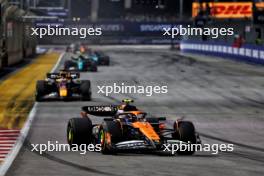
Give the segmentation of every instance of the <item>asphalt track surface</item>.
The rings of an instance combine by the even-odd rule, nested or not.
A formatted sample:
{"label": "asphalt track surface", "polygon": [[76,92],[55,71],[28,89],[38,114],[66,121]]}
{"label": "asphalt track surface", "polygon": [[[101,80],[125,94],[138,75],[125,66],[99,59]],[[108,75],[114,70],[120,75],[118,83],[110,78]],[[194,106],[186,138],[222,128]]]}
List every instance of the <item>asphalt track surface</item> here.
{"label": "asphalt track surface", "polygon": [[[163,49],[115,49],[107,48],[105,52],[111,56],[111,67],[100,67],[98,73],[82,73],[82,79],[91,79],[93,87],[93,102],[42,102],[38,104],[36,116],[27,139],[27,143],[42,143],[46,144],[48,140],[66,143],[66,126],[69,118],[79,116],[81,105],[110,104],[118,104],[122,98],[133,98],[139,108],[158,116],[164,116],[172,120],[184,115],[186,119],[193,121],[198,132],[200,132],[203,143],[235,143],[233,152],[221,152],[216,155],[206,152],[198,152],[192,156],[171,156],[155,154],[131,154],[105,155],[94,152],[89,152],[85,155],[81,155],[77,152],[48,152],[42,155],[30,151],[30,147],[25,144],[6,176],[69,176],[76,175],[80,176],[95,175],[189,175],[213,176],[218,175],[261,176],[264,172],[264,108],[264,72],[263,67],[245,64],[227,60],[202,57],[193,58],[180,56],[176,52]],[[137,85],[168,85],[168,93],[147,97],[143,95],[112,94],[108,97],[97,93],[97,85],[111,85],[119,81]],[[98,122],[102,119],[93,117],[93,122]],[[66,54],[62,61],[70,57]]]}

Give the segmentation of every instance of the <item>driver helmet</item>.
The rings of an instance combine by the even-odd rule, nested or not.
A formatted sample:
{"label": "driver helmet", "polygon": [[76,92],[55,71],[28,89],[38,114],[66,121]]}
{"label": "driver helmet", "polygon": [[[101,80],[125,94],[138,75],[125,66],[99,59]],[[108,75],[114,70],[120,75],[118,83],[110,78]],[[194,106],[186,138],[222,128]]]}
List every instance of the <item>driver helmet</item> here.
{"label": "driver helmet", "polygon": [[136,111],[139,109],[135,108],[137,107],[129,104],[135,102],[131,99],[124,99],[122,100],[123,103],[120,107],[119,109],[124,111],[122,112],[131,111]]}

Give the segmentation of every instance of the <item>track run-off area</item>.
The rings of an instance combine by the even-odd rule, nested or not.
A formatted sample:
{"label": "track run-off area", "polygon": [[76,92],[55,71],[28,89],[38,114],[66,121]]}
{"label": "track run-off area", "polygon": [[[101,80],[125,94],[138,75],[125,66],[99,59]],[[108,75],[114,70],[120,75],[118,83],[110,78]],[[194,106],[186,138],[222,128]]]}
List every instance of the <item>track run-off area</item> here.
{"label": "track run-off area", "polygon": [[35,86],[36,81],[40,79],[44,79],[47,72],[51,70],[57,62],[60,53],[52,52],[39,55],[24,67],[12,73],[2,80],[0,82],[0,162],[3,162],[6,157],[14,146],[19,136],[21,128],[24,126],[25,122],[30,111],[34,104]]}
{"label": "track run-off area", "polygon": [[[30,130],[23,146],[6,175],[11,176],[62,176],[111,175],[194,175],[209,176],[213,175],[246,176],[263,175],[264,171],[264,108],[264,73],[263,66],[252,65],[223,59],[192,55],[185,55],[165,48],[115,47],[94,47],[102,50],[111,57],[110,67],[104,66],[99,67],[98,72],[89,72],[81,73],[81,79],[92,80],[92,102],[66,101],[39,102],[35,107],[34,119],[31,125]],[[203,143],[234,143],[234,152],[220,152],[216,155],[206,152],[198,152],[192,156],[171,156],[156,154],[137,154],[125,153],[114,155],[103,155],[97,152],[87,152],[84,156],[77,152],[47,152],[41,155],[31,151],[30,144],[45,144],[49,141],[57,141],[62,144],[66,142],[66,128],[68,120],[73,117],[78,117],[82,106],[87,105],[96,105],[119,104],[123,98],[132,98],[138,108],[156,116],[165,116],[171,121],[183,116],[194,123]],[[37,60],[23,69],[12,75],[0,84],[1,110],[0,118],[1,124],[7,124],[2,128],[19,129],[23,126],[23,121],[33,105],[35,84],[37,79],[43,79],[44,75],[55,65],[60,53],[52,54],[56,59],[47,56],[43,59]],[[124,82],[130,85],[168,85],[168,94],[154,94],[150,96],[139,94],[111,94],[107,96],[98,92],[98,86]],[[61,69],[65,59],[70,59],[71,55],[67,52],[61,59],[55,70]],[[103,118],[92,117],[92,122],[100,122]],[[25,76],[15,75],[21,72],[25,72]],[[13,81],[8,83],[14,76]],[[19,117],[20,113],[24,117]]]}

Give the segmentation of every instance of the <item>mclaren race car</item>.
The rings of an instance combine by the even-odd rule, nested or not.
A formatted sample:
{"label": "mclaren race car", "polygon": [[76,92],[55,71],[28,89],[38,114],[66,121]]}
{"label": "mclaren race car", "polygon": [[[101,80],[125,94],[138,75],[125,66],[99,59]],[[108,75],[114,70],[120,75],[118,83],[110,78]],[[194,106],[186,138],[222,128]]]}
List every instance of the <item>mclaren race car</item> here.
{"label": "mclaren race car", "polygon": [[[171,146],[175,144],[184,143],[187,145],[200,143],[200,139],[192,122],[188,121],[180,120],[175,121],[173,125],[169,129],[167,126],[165,117],[148,117],[147,113],[140,111],[134,106],[126,104],[124,107],[115,105],[107,106],[84,106],[81,113],[82,117],[78,118],[73,118],[69,120],[67,128],[67,141],[70,146],[93,143],[94,145],[101,144],[101,152],[104,154],[111,154],[123,151],[163,151],[165,146]],[[89,116],[91,115],[104,117],[101,124],[93,124]],[[176,151],[178,154],[191,155],[196,151],[193,150],[186,151]]]}
{"label": "mclaren race car", "polygon": [[64,69],[68,71],[88,71],[97,72],[97,65],[96,61],[92,58],[88,56],[80,54],[76,57],[72,57],[71,60],[66,60],[64,63]]}
{"label": "mclaren race car", "polygon": [[47,73],[47,77],[45,80],[41,80],[37,81],[36,88],[36,101],[43,101],[47,99],[63,99],[63,100],[76,98],[80,99],[84,101],[90,101],[91,99],[91,84],[89,80],[79,80],[80,76],[80,74],[78,73],[62,71],[58,73]]}

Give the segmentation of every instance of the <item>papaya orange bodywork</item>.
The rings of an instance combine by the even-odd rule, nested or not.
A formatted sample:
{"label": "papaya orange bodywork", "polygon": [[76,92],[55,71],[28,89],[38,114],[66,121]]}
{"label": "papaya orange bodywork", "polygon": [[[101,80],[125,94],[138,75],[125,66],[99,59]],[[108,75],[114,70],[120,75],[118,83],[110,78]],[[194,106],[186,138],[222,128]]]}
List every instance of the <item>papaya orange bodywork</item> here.
{"label": "papaya orange bodywork", "polygon": [[150,123],[146,122],[135,122],[131,124],[134,128],[138,128],[145,136],[152,140],[156,140],[154,141],[160,140],[160,138],[153,128]]}

